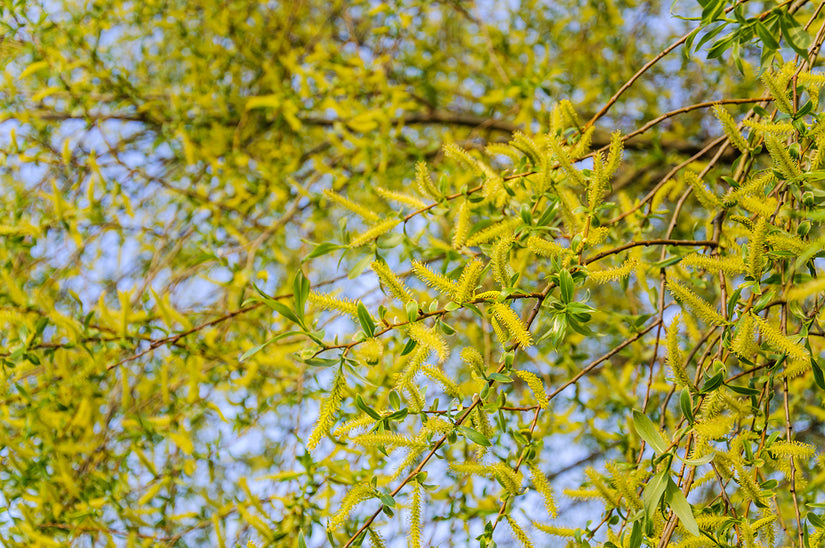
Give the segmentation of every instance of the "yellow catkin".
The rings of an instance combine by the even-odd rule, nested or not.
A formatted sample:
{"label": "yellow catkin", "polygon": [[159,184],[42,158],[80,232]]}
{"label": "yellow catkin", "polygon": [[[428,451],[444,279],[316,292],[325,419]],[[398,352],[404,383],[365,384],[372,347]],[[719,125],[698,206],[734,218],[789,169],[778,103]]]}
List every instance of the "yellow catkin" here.
{"label": "yellow catkin", "polygon": [[501,143],[491,143],[485,146],[485,151],[488,155],[493,156],[498,155],[505,156],[511,160],[514,164],[518,163],[522,156],[519,150],[509,144]]}
{"label": "yellow catkin", "polygon": [[508,336],[498,319],[494,316],[490,317],[490,322],[494,332],[500,344],[505,345],[509,340]]}
{"label": "yellow catkin", "polygon": [[769,451],[779,457],[808,458],[812,457],[815,453],[815,448],[811,445],[796,441],[776,441],[770,446]]}
{"label": "yellow catkin", "polygon": [[586,180],[582,172],[573,166],[573,161],[568,150],[563,146],[559,139],[554,136],[549,136],[547,140],[548,147],[553,156],[561,167],[563,172],[568,176],[569,180],[583,187],[586,187]]}
{"label": "yellow catkin", "polygon": [[531,164],[535,167],[540,166],[542,154],[537,144],[533,139],[522,132],[517,131],[513,133],[513,139],[509,144],[529,157]]}
{"label": "yellow catkin", "polygon": [[639,483],[637,479],[638,476],[631,471],[612,462],[608,462],[604,465],[610,473],[613,485],[623,498],[627,507],[638,510],[642,508],[643,504],[641,499],[638,494]]}
{"label": "yellow catkin", "polygon": [[767,71],[762,74],[761,79],[774,98],[774,103],[779,110],[786,114],[793,114],[793,107],[788,97],[788,94],[778,75]]}
{"label": "yellow catkin", "polygon": [[778,203],[776,199],[762,196],[742,196],[737,200],[740,206],[749,212],[757,214],[766,217],[772,216]]}
{"label": "yellow catkin", "polygon": [[765,136],[765,140],[770,156],[774,163],[775,168],[787,179],[794,179],[802,174],[798,165],[790,156],[788,149],[782,141],[774,135],[769,134]]}
{"label": "yellow catkin", "polygon": [[443,145],[442,149],[445,155],[445,156],[458,162],[465,167],[470,169],[478,174],[482,174],[483,173],[476,159],[472,156],[463,148],[453,143]]}
{"label": "yellow catkin", "polygon": [[694,430],[701,439],[708,440],[713,440],[721,438],[730,433],[734,421],[733,417],[725,416],[718,416],[697,422],[694,426]]}
{"label": "yellow catkin", "polygon": [[485,373],[485,364],[482,355],[474,348],[466,347],[460,352],[460,356],[463,362],[470,366],[471,370],[480,377],[484,377]]}
{"label": "yellow catkin", "polygon": [[589,275],[589,279],[598,283],[601,284],[607,283],[625,278],[634,272],[637,265],[637,262],[635,258],[630,258],[624,262],[621,266],[597,271],[590,271]]}
{"label": "yellow catkin", "polygon": [[389,218],[379,222],[363,233],[357,236],[350,241],[349,248],[355,248],[360,247],[367,244],[390,231],[402,221],[398,219]]}
{"label": "yellow catkin", "polygon": [[335,298],[329,295],[310,292],[308,296],[309,302],[318,307],[324,310],[341,312],[357,318],[357,303],[347,300]]}
{"label": "yellow catkin", "polygon": [[339,426],[334,430],[333,434],[338,437],[345,435],[353,431],[359,430],[370,427],[375,423],[375,419],[374,419],[368,415],[364,415],[360,417],[349,421]]}
{"label": "yellow catkin", "polygon": [[753,315],[747,314],[738,321],[736,333],[733,339],[731,348],[734,353],[739,356],[746,359],[751,359],[756,351],[756,347],[754,333],[755,324]]}
{"label": "yellow catkin", "polygon": [[666,340],[667,346],[667,360],[677,384],[683,388],[691,386],[691,383],[685,367],[684,359],[678,345],[679,331],[679,320],[680,316],[676,314],[667,330]]}
{"label": "yellow catkin", "polygon": [[461,475],[465,475],[487,477],[494,477],[495,471],[491,465],[487,465],[471,462],[465,462],[461,463],[450,463],[449,468],[455,473]]}
{"label": "yellow catkin", "polygon": [[616,172],[622,160],[623,148],[623,142],[620,130],[616,130],[611,135],[611,140],[609,148],[608,155],[604,170],[605,176],[608,180]]}
{"label": "yellow catkin", "polygon": [[567,187],[560,186],[556,188],[560,202],[560,213],[568,232],[574,234],[580,232],[583,222],[582,216],[575,213],[582,205],[578,198],[577,194]]}
{"label": "yellow catkin", "polygon": [[490,440],[495,434],[492,428],[488,416],[488,412],[484,410],[484,406],[477,406],[475,414],[476,418],[476,423],[480,432],[486,437]]}
{"label": "yellow catkin", "polygon": [[672,280],[668,280],[667,287],[674,297],[680,302],[688,307],[695,312],[698,317],[710,325],[720,326],[726,323],[724,319],[711,304],[695,294],[691,290]]}
{"label": "yellow catkin", "polygon": [[601,226],[603,227],[591,228],[585,241],[586,247],[592,248],[597,246],[605,242],[609,234],[609,230],[607,227]]}
{"label": "yellow catkin", "polygon": [[596,153],[593,158],[593,166],[591,178],[588,185],[588,206],[591,211],[595,212],[597,208],[601,203],[608,189],[608,184],[604,172],[604,156],[600,153]]}
{"label": "yellow catkin", "polygon": [[416,163],[416,180],[419,190],[423,195],[427,195],[436,200],[440,197],[441,194],[435,186],[433,182],[426,164],[424,161]]}
{"label": "yellow catkin", "polygon": [[711,273],[723,272],[730,276],[736,276],[742,274],[747,270],[744,261],[738,257],[727,257],[707,256],[693,253],[687,256],[682,259],[681,264],[686,267],[705,270]]}
{"label": "yellow catkin", "polygon": [[618,496],[616,491],[606,485],[601,475],[596,470],[591,467],[585,468],[585,474],[595,489],[599,494],[600,498],[609,506],[618,506]]}
{"label": "yellow catkin", "polygon": [[795,286],[787,292],[786,298],[791,301],[801,301],[813,295],[818,295],[825,291],[825,278],[821,278]]}
{"label": "yellow catkin", "polygon": [[661,213],[668,211],[660,208],[663,202],[667,199],[670,192],[674,187],[679,184],[676,180],[670,179],[656,191],[650,202],[650,212],[654,214]]}
{"label": "yellow catkin", "polygon": [[370,541],[373,548],[386,548],[386,544],[383,538],[379,533],[372,528],[369,528],[368,531],[369,531]]}
{"label": "yellow catkin", "polygon": [[760,134],[787,135],[793,133],[794,129],[793,125],[788,122],[761,122],[750,120],[744,120],[743,125],[754,130]]}
{"label": "yellow catkin", "polygon": [[407,403],[412,413],[419,413],[424,407],[425,403],[423,395],[416,385],[412,383],[407,383],[401,391],[407,394]]}
{"label": "yellow catkin", "polygon": [[767,235],[766,241],[772,250],[777,251],[789,251],[798,255],[805,249],[806,243],[796,236],[794,235],[782,232],[777,232]]}
{"label": "yellow catkin", "polygon": [[547,257],[555,257],[567,252],[568,249],[554,242],[546,240],[536,236],[530,236],[527,241],[527,246],[529,250],[535,254]]}
{"label": "yellow catkin", "polygon": [[460,398],[461,394],[457,385],[439,368],[429,365],[423,365],[422,370],[426,376],[439,383],[447,394],[452,397]]}
{"label": "yellow catkin", "polygon": [[397,376],[395,386],[396,390],[401,390],[406,386],[411,383],[421,368],[424,362],[430,354],[431,349],[420,344],[410,356],[401,373]]}
{"label": "yellow catkin", "polygon": [[685,180],[690,184],[697,199],[706,210],[712,210],[718,208],[720,204],[720,200],[709,190],[707,188],[697,174],[692,171],[686,171],[684,175]]}
{"label": "yellow catkin", "polygon": [[465,246],[472,247],[487,243],[505,234],[512,233],[520,223],[520,219],[512,218],[500,221],[489,226],[472,235],[467,241]]}
{"label": "yellow catkin", "polygon": [[809,163],[809,170],[812,171],[820,170],[825,164],[825,133],[822,133],[816,137],[816,149]]}
{"label": "yellow catkin", "polygon": [[533,526],[539,530],[547,534],[560,537],[568,537],[572,538],[576,536],[578,530],[577,529],[561,527],[550,525],[545,525],[537,522],[533,522]]}
{"label": "yellow catkin", "polygon": [[409,533],[410,543],[410,548],[421,548],[421,521],[422,505],[421,486],[416,480],[413,484],[410,517],[410,529]]}
{"label": "yellow catkin", "polygon": [[726,204],[731,204],[735,203],[743,197],[756,195],[760,196],[764,194],[764,190],[769,184],[773,182],[774,176],[771,171],[768,171],[753,177],[742,185],[737,189],[732,189],[722,198],[722,202]]}
{"label": "yellow catkin", "polygon": [[590,126],[583,132],[577,142],[570,147],[569,154],[571,158],[580,158],[589,152],[595,130],[595,126]]}
{"label": "yellow catkin", "polygon": [[346,387],[344,378],[343,371],[339,370],[333,382],[333,384],[327,397],[322,404],[317,422],[307,442],[307,449],[312,450],[317,446],[321,438],[328,430],[335,420],[335,415],[341,405]]}
{"label": "yellow catkin", "polygon": [[466,243],[470,228],[470,206],[469,201],[465,199],[459,206],[456,218],[452,241],[453,249],[461,249]]}
{"label": "yellow catkin", "polygon": [[510,252],[513,242],[513,237],[510,235],[505,235],[498,241],[494,247],[491,255],[492,261],[492,268],[493,274],[497,282],[504,288],[509,287],[510,283],[510,268],[509,264]]}
{"label": "yellow catkin", "polygon": [[376,490],[367,482],[357,484],[345,495],[339,506],[338,512],[330,519],[327,525],[327,530],[331,531],[335,530],[344,523],[356,505],[374,496]]}
{"label": "yellow catkin", "polygon": [[412,261],[412,267],[413,271],[427,286],[432,287],[448,297],[454,298],[457,288],[457,284],[445,276],[433,272],[425,265],[416,261]]}
{"label": "yellow catkin", "polygon": [[528,467],[531,479],[534,489],[542,495],[546,509],[550,517],[554,518],[558,515],[558,510],[554,499],[552,489],[544,473],[534,464],[530,464]]}
{"label": "yellow catkin", "polygon": [[512,531],[514,538],[520,543],[523,548],[533,548],[534,545],[526,533],[518,524],[513,518],[508,515],[505,517]]}
{"label": "yellow catkin", "polygon": [[427,207],[427,203],[418,198],[402,193],[388,190],[381,187],[376,187],[376,191],[380,196],[386,200],[402,204],[410,207],[414,209],[421,209]]}
{"label": "yellow catkin", "polygon": [[370,223],[377,223],[381,218],[375,212],[340,195],[329,189],[324,189],[323,192],[326,198],[360,216],[366,221]]}
{"label": "yellow catkin", "polygon": [[801,344],[792,340],[783,334],[780,330],[756,315],[753,315],[754,322],[765,340],[780,351],[785,352],[793,361],[808,361],[810,357],[806,348]]}
{"label": "yellow catkin", "polygon": [[477,285],[484,267],[484,263],[479,259],[474,259],[466,264],[458,281],[455,293],[455,300],[461,304],[472,299]]}
{"label": "yellow catkin", "polygon": [[728,111],[721,105],[718,104],[713,106],[714,113],[721,124],[725,133],[733,146],[743,153],[748,152],[749,148],[747,142],[740,132],[734,119]]}
{"label": "yellow catkin", "polygon": [[520,370],[514,373],[526,383],[535,397],[540,408],[544,409],[548,407],[547,396],[542,381],[538,376],[531,372]]}
{"label": "yellow catkin", "polygon": [[409,325],[408,332],[410,337],[423,347],[437,354],[441,362],[445,361],[449,354],[449,348],[442,336],[435,331],[426,327],[421,322],[416,322]]}
{"label": "yellow catkin", "polygon": [[413,299],[412,295],[400,279],[396,276],[385,262],[381,261],[374,261],[371,265],[372,270],[375,272],[385,289],[389,291],[394,297],[405,303]]}
{"label": "yellow catkin", "polygon": [[394,449],[399,447],[414,448],[420,448],[423,444],[404,435],[388,432],[375,432],[357,436],[353,439],[354,443],[367,447],[372,447],[383,446]]}
{"label": "yellow catkin", "polygon": [[524,348],[528,347],[532,345],[532,336],[517,314],[507,305],[502,303],[498,303],[491,306],[494,315],[507,329],[510,333],[512,337],[516,339],[520,345]]}
{"label": "yellow catkin", "polygon": [[760,216],[755,225],[750,238],[748,262],[748,274],[755,279],[760,279],[766,261],[764,255],[764,247],[766,239],[768,224],[765,216]]}
{"label": "yellow catkin", "polygon": [[492,467],[495,478],[503,485],[510,495],[517,495],[521,489],[522,478],[521,474],[516,472],[506,464],[502,462],[492,465]]}

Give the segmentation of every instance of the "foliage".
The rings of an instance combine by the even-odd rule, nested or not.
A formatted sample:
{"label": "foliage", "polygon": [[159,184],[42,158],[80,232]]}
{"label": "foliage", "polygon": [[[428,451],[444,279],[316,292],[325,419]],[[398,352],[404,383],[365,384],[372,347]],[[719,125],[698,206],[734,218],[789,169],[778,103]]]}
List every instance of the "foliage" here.
{"label": "foliage", "polygon": [[360,545],[587,546],[820,546],[825,538],[823,459],[823,281],[825,146],[817,55],[825,36],[823,3],[703,0],[662,7],[656,2],[316,2],[8,2],[1,5],[3,26],[0,341],[3,368],[0,537],[6,546],[356,546]]}

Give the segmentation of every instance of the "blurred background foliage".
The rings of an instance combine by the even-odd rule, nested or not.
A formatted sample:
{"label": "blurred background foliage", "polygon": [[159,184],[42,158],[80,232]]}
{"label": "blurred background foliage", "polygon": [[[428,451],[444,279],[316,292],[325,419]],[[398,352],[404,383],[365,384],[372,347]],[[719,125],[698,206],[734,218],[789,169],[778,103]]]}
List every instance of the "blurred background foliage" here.
{"label": "blurred background foliage", "polygon": [[[441,144],[454,141],[469,150],[509,139],[512,131],[546,132],[552,104],[567,98],[584,121],[594,115],[635,71],[697,23],[671,15],[697,15],[699,7],[690,2],[598,1],[256,1],[194,2],[167,0],[80,2],[8,0],[1,5],[0,172],[0,340],[3,380],[0,439],[0,535],[5,546],[232,546],[253,539],[260,545],[295,546],[301,529],[315,547],[328,543],[323,529],[347,488],[380,460],[356,447],[329,444],[310,455],[303,446],[333,377],[299,360],[306,338],[288,335],[243,362],[238,357],[291,326],[266,307],[246,303],[256,285],[272,296],[291,296],[293,275],[318,242],[345,240],[365,228],[361,221],[337,209],[321,191],[329,188],[381,214],[393,214],[394,204],[376,199],[374,188],[410,192],[417,162],[424,160],[455,192],[472,183],[472,177],[444,161]],[[745,43],[735,59],[710,60],[678,49],[648,71],[599,122],[593,146],[604,146],[615,128],[627,132],[669,110],[697,102],[759,96],[760,49]],[[540,431],[558,433],[547,473],[580,480],[584,463],[599,463],[620,448],[616,419],[636,398],[604,376],[541,422]],[[626,145],[625,161],[613,182],[631,204],[671,168],[722,132],[698,109],[666,121]],[[468,544],[499,505],[483,492],[460,490],[434,473],[432,545]],[[373,309],[382,301],[363,252],[313,257],[308,275],[314,288],[362,299]],[[449,256],[450,219],[437,215],[384,242],[381,253],[393,261]],[[643,291],[606,295],[627,310],[632,322],[652,309]],[[328,340],[351,331],[351,324],[312,313]],[[617,361],[613,375],[629,377],[651,348]],[[459,332],[468,342],[491,338],[467,317]],[[577,355],[562,356],[540,349],[536,355],[574,371]],[[573,526],[584,527],[580,505],[570,501],[559,508]],[[404,537],[404,522],[396,517],[384,532],[388,539]],[[747,1],[747,9],[758,14],[776,3]],[[628,332],[618,327],[604,331],[610,341]],[[369,379],[379,384],[387,379],[376,370]],[[416,239],[424,228],[432,239]]]}

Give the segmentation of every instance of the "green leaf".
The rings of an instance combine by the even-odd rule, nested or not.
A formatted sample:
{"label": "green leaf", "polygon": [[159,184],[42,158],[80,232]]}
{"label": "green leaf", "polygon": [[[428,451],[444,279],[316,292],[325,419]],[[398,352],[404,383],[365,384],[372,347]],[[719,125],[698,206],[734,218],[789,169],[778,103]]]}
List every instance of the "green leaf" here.
{"label": "green leaf", "polygon": [[688,420],[691,425],[694,421],[693,408],[693,404],[691,395],[688,389],[682,391],[680,398],[680,407],[684,417]]}
{"label": "green leaf", "polygon": [[328,367],[340,363],[340,359],[316,358],[309,358],[302,361],[307,364],[314,367]]}
{"label": "green leaf", "polygon": [[807,57],[807,50],[811,43],[811,38],[808,32],[802,27],[793,14],[789,14],[786,10],[779,19],[779,22],[782,33],[791,48],[800,55]]}
{"label": "green leaf", "polygon": [[300,318],[303,323],[304,320],[305,304],[307,300],[310,289],[310,283],[304,274],[302,270],[298,270],[293,280],[293,295],[296,315]]}
{"label": "green leaf", "polygon": [[568,270],[562,270],[559,275],[559,286],[561,295],[561,301],[566,304],[572,300],[575,289],[574,282]]}
{"label": "green leaf", "polygon": [[808,512],[807,517],[808,522],[812,524],[815,528],[821,529],[825,528],[825,520],[824,520],[813,512]]}
{"label": "green leaf", "polygon": [[299,531],[298,540],[298,547],[301,548],[307,548],[307,547],[304,536],[303,531]]}
{"label": "green leaf", "polygon": [[401,355],[402,356],[409,354],[417,345],[416,341],[412,339],[409,339],[402,350]]}
{"label": "green leaf", "polygon": [[812,368],[814,379],[816,384],[820,389],[825,390],[825,377],[823,373],[822,369],[816,360],[812,358],[811,361]]}
{"label": "green leaf", "polygon": [[715,456],[715,454],[711,453],[695,459],[689,459],[681,457],[676,453],[677,458],[686,464],[692,466],[699,466],[711,462]]}
{"label": "green leaf", "polygon": [[642,541],[642,529],[640,521],[635,521],[631,533],[629,543],[629,548],[640,548]]}
{"label": "green leaf", "polygon": [[397,505],[393,497],[388,494],[381,494],[380,493],[379,498],[384,505],[388,507],[393,508]]}
{"label": "green leaf", "polygon": [[416,300],[409,300],[405,305],[405,309],[407,316],[408,321],[413,322],[418,318],[419,306]]}
{"label": "green leaf", "polygon": [[397,409],[401,409],[401,402],[399,394],[395,390],[391,390],[389,394],[389,398],[390,404],[393,408]]}
{"label": "green leaf", "polygon": [[723,383],[724,379],[724,375],[721,370],[705,382],[700,390],[700,394],[704,394],[712,392],[719,388]]}
{"label": "green leaf", "polygon": [[730,48],[735,39],[735,35],[728,35],[714,43],[708,51],[706,57],[710,59],[718,58],[722,56],[724,52]]}
{"label": "green leaf", "polygon": [[486,447],[490,447],[492,445],[490,441],[483,435],[477,431],[469,427],[462,425],[458,425],[457,429],[459,433],[476,444]]}
{"label": "green leaf", "polygon": [[385,419],[390,422],[395,421],[397,422],[402,421],[408,416],[409,412],[407,408],[403,408],[387,416]]}
{"label": "green leaf", "polygon": [[760,395],[761,391],[752,387],[731,385],[732,384],[726,384],[727,388],[738,394],[750,396],[751,395]]}
{"label": "green leaf", "polygon": [[700,536],[700,531],[692,510],[691,506],[686,499],[683,493],[672,479],[668,477],[667,489],[665,495],[665,500],[676,515],[680,520],[685,528],[694,536]]}
{"label": "green leaf", "polygon": [[754,24],[754,28],[755,32],[766,48],[770,50],[776,50],[780,47],[778,42],[764,24],[763,22],[757,19]]}
{"label": "green leaf", "polygon": [[259,293],[260,297],[251,299],[249,301],[261,302],[287,319],[303,327],[303,323],[297,315],[285,305],[275,300],[264,293],[257,285],[253,284],[254,289]]}
{"label": "green leaf", "polygon": [[359,320],[361,326],[364,331],[370,338],[374,336],[375,330],[375,324],[372,317],[366,308],[363,302],[359,301],[357,307],[357,313]]}
{"label": "green leaf", "polygon": [[314,258],[325,255],[329,253],[338,249],[344,249],[346,246],[342,246],[329,242],[323,242],[316,246],[307,256],[302,259],[302,263]]}
{"label": "green leaf", "polygon": [[652,268],[662,269],[677,263],[681,261],[684,258],[681,256],[671,256],[659,261],[652,264],[651,265]]}
{"label": "green leaf", "polygon": [[361,275],[366,269],[374,260],[374,256],[370,255],[366,255],[355,263],[346,276],[350,279],[354,279]]}
{"label": "green leaf", "polygon": [[[248,350],[239,357],[239,362],[243,362],[251,356],[257,353],[270,344],[277,341],[289,336],[294,335],[303,335],[304,333],[296,331],[290,331],[275,336],[269,339],[265,342],[249,350]],[[334,361],[337,363],[337,360]]]}
{"label": "green leaf", "polygon": [[726,0],[710,0],[704,5],[701,17],[703,25],[706,25],[714,21],[723,13],[726,6]]}
{"label": "green leaf", "polygon": [[668,476],[668,470],[663,470],[650,478],[643,492],[643,500],[645,516],[647,523],[651,522],[656,509],[658,507],[663,495],[670,480]]}
{"label": "green leaf", "polygon": [[642,439],[646,442],[660,455],[666,453],[668,445],[662,437],[652,421],[645,415],[638,411],[634,410],[633,415],[634,426]]}
{"label": "green leaf", "polygon": [[512,383],[513,379],[505,374],[494,372],[487,377],[491,380],[494,380],[498,382],[507,383]]}
{"label": "green leaf", "polygon": [[363,399],[359,393],[355,399],[356,407],[368,415],[372,418],[376,420],[380,420],[382,418],[380,414],[365,403]]}

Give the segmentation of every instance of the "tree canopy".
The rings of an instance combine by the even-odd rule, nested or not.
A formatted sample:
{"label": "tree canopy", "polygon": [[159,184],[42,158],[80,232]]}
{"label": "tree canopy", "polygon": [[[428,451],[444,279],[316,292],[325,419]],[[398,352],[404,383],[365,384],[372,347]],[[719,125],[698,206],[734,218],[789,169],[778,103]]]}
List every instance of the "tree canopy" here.
{"label": "tree canopy", "polygon": [[0,538],[5,546],[564,546],[617,548],[722,546],[814,548],[825,543],[823,364],[825,149],[819,53],[825,37],[825,2],[724,0],[392,1],[10,1],[1,5],[3,75],[0,79],[0,356],[4,389],[0,406]]}

